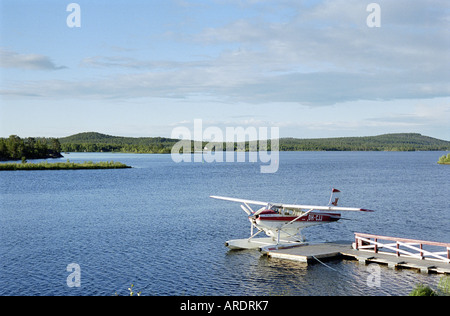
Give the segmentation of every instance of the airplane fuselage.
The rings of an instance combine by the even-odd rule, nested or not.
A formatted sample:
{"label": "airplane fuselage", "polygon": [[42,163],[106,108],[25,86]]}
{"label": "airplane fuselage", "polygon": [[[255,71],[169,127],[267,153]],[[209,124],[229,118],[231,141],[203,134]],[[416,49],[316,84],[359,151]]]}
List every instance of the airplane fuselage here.
{"label": "airplane fuselage", "polygon": [[253,219],[251,219],[257,228],[263,230],[268,236],[275,237],[280,233],[280,237],[291,237],[297,235],[303,229],[311,226],[333,222],[338,221],[342,216],[338,213],[332,213],[320,211],[313,211],[305,216],[298,218],[302,213],[290,210],[266,210],[263,211]]}

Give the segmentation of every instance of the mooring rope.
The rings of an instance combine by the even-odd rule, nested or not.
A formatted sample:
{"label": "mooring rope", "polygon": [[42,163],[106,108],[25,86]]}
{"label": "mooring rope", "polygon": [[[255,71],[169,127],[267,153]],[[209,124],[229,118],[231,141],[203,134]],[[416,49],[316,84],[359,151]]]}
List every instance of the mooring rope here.
{"label": "mooring rope", "polygon": [[311,256],[321,264],[330,269],[336,272],[343,274],[342,272],[335,269],[324,263],[314,256]]}

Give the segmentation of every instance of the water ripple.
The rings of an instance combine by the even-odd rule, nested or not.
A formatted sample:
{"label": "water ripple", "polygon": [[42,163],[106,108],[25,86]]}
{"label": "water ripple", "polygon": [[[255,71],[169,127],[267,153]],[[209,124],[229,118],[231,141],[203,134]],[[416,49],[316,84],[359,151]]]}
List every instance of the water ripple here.
{"label": "water ripple", "polygon": [[[378,212],[369,214],[344,214],[349,220],[326,226],[318,226],[305,231],[307,238],[319,240],[352,240],[354,231],[450,242],[449,214],[444,208],[448,203],[448,183],[450,169],[436,168],[435,161],[438,153],[282,153],[279,172],[271,175],[261,174],[254,164],[174,164],[168,155],[118,155],[115,159],[137,168],[124,170],[92,170],[44,172],[13,172],[0,174],[0,236],[2,241],[0,245],[0,295],[128,295],[127,288],[132,284],[145,295],[407,295],[416,283],[424,283],[436,287],[440,276],[419,274],[409,270],[394,271],[380,265],[380,286],[368,286],[369,269],[355,261],[333,261],[311,265],[267,258],[255,251],[229,251],[223,244],[225,240],[248,237],[249,223],[238,206],[209,199],[209,195],[229,195],[252,199],[312,203],[327,202],[329,188],[336,185],[343,193],[343,205],[374,208]],[[69,288],[65,282],[69,274],[66,268],[72,262],[81,266],[81,288]],[[71,160],[102,160],[102,154],[75,154]],[[399,168],[399,161],[407,156],[414,163],[415,169]],[[427,216],[417,216],[427,210]]]}

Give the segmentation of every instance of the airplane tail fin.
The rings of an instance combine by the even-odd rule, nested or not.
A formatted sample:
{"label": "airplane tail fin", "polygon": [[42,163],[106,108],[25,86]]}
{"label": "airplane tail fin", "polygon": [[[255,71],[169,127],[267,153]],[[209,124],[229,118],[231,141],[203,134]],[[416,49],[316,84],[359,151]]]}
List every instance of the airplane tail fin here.
{"label": "airplane tail fin", "polygon": [[340,193],[341,193],[338,189],[332,188],[332,190],[330,198],[328,205],[331,206],[337,206],[340,199]]}

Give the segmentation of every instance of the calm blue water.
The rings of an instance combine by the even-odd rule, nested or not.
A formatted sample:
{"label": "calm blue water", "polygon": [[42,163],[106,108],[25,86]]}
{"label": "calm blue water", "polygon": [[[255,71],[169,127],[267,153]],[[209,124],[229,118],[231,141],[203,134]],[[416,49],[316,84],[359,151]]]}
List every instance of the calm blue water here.
{"label": "calm blue water", "polygon": [[[353,240],[354,231],[394,236],[450,242],[450,211],[449,207],[450,167],[435,164],[443,152],[280,152],[278,173],[260,174],[260,163],[174,163],[169,155],[86,153],[69,154],[61,161],[94,161],[115,160],[131,165],[134,169],[110,170],[23,171],[0,172],[0,295],[101,295],[126,294],[131,283],[146,295],[406,295],[419,282],[436,286],[440,276],[420,274],[410,270],[392,271],[381,265],[380,287],[369,287],[366,282],[370,272],[367,267],[352,261],[332,261],[327,263],[332,269],[320,264],[307,265],[266,258],[256,251],[229,251],[224,245],[225,240],[248,237],[250,224],[238,204],[210,199],[208,195],[220,195],[288,203],[327,204],[332,186],[342,191],[342,206],[363,207],[378,210],[374,213],[344,213],[349,220],[310,228],[304,231],[309,241]],[[68,287],[66,281],[70,273],[65,269],[70,262],[81,266],[81,287]]]}

